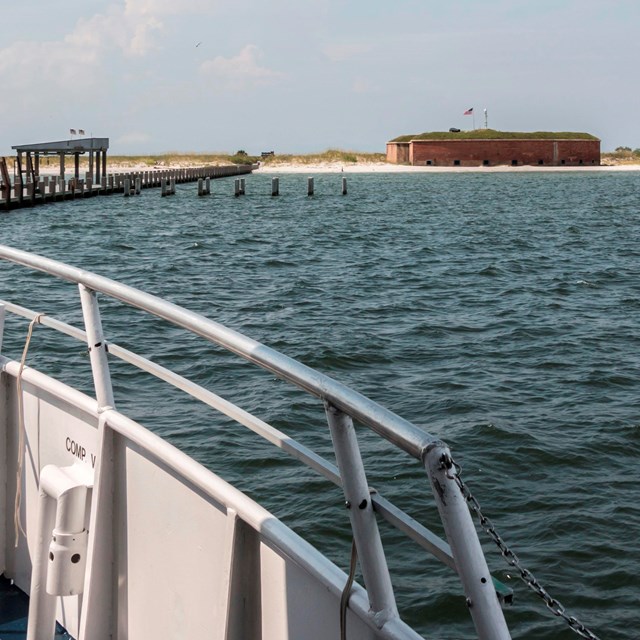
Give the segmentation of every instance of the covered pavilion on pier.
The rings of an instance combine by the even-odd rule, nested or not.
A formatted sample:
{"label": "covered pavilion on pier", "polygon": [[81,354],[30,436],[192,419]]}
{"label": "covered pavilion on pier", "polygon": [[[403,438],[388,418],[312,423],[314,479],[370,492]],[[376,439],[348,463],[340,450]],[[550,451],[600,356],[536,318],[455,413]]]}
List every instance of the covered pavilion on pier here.
{"label": "covered pavilion on pier", "polygon": [[[109,138],[97,138],[92,137],[50,142],[11,146],[17,154],[17,169],[20,176],[20,180],[24,182],[23,173],[35,183],[40,173],[40,156],[59,156],[60,162],[59,175],[64,178],[65,174],[65,156],[74,156],[74,178],[79,179],[79,169],[80,155],[88,154],[89,160],[89,173],[92,177],[95,171],[95,180],[98,184],[103,176],[107,176],[107,152],[109,145]],[[23,153],[27,158],[23,168]]]}

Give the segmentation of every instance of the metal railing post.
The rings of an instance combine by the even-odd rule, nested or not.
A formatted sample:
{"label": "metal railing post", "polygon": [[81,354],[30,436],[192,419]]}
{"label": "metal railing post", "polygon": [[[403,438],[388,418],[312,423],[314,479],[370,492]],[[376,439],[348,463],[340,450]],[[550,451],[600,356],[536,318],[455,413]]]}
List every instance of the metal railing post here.
{"label": "metal railing post", "polygon": [[341,476],[346,505],[348,509],[356,547],[371,608],[374,613],[377,624],[381,628],[387,620],[398,615],[395,599],[374,511],[353,423],[349,416],[325,401],[325,408],[337,461]]}
{"label": "metal railing post", "polygon": [[80,295],[87,339],[97,401],[99,410],[115,406],[110,374],[107,357],[107,345],[104,337],[96,292],[79,283]]}
{"label": "metal railing post", "polygon": [[452,463],[449,448],[442,442],[435,442],[427,447],[424,464],[431,483],[434,495],[456,566],[467,600],[467,604],[477,631],[479,640],[510,640],[510,635],[477,534],[468,506],[455,478],[456,470]]}
{"label": "metal railing post", "polygon": [[2,352],[2,347],[4,331],[5,319],[5,306],[4,304],[0,304],[0,355]]}

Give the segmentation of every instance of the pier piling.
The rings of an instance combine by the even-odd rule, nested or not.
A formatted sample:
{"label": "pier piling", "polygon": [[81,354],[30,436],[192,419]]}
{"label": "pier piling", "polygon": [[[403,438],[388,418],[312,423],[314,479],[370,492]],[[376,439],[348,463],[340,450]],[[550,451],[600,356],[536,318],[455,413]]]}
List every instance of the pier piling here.
{"label": "pier piling", "polygon": [[275,177],[273,178],[272,179],[272,196],[278,196],[279,194],[279,178]]}
{"label": "pier piling", "polygon": [[314,194],[314,178],[312,177],[308,177],[307,184],[307,195],[309,196],[313,196]]}

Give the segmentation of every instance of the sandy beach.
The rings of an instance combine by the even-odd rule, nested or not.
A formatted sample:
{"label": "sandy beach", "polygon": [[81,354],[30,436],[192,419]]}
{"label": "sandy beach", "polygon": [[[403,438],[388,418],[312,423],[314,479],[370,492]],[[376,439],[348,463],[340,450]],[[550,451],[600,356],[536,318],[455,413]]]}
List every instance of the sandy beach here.
{"label": "sandy beach", "polygon": [[[572,172],[617,172],[640,171],[640,164],[626,164],[591,166],[517,166],[462,167],[444,166],[414,166],[386,163],[360,162],[359,163],[277,163],[261,164],[253,173],[260,174],[301,174],[346,173],[350,174],[365,173],[522,173],[535,172],[539,173]],[[189,168],[203,165],[187,163],[165,164],[159,166],[152,166],[139,164],[108,162],[108,173],[128,173]],[[57,175],[59,170],[57,164],[52,163],[48,165],[40,164],[40,175]],[[89,167],[81,166],[81,176],[87,171]]]}
{"label": "sandy beach", "polygon": [[606,165],[584,167],[552,166],[523,166],[515,167],[511,166],[469,167],[412,166],[387,163],[359,163],[347,164],[333,163],[311,164],[283,164],[262,165],[254,172],[267,174],[290,173],[303,173],[307,174],[318,173],[519,173],[536,172],[540,173],[557,172],[599,172],[640,171],[640,164]]}

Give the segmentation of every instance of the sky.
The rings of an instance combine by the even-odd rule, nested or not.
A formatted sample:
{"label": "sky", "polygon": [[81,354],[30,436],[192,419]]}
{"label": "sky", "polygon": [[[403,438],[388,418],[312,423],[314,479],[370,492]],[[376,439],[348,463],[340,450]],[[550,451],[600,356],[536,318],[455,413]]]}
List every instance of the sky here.
{"label": "sky", "polygon": [[[189,152],[308,153],[334,148],[384,153],[386,141],[400,135],[457,128],[483,128],[486,108],[489,128],[510,131],[586,131],[601,138],[603,152],[621,146],[640,147],[640,37],[640,0],[251,0],[55,0],[0,0],[0,155],[11,155],[11,145],[68,139],[70,129],[83,129],[87,135],[110,138],[110,154],[154,154],[173,151]],[[475,116],[462,115],[471,107]]]}

